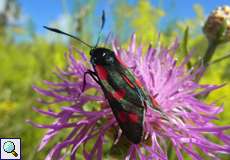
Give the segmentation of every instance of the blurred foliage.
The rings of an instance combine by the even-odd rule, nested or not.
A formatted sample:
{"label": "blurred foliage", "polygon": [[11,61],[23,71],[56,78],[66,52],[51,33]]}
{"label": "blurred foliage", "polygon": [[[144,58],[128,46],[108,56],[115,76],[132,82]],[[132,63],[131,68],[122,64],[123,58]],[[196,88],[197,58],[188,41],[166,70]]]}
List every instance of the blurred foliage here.
{"label": "blurred foliage", "polygon": [[[38,96],[31,88],[34,85],[43,86],[42,80],[46,79],[51,80],[57,80],[52,72],[56,66],[61,67],[65,66],[64,52],[68,49],[68,45],[62,41],[49,42],[43,37],[35,34],[32,20],[31,18],[26,29],[21,26],[17,26],[12,28],[8,20],[4,18],[4,23],[1,23],[1,31],[5,35],[0,37],[0,60],[1,64],[0,73],[1,77],[0,82],[0,115],[1,119],[0,128],[1,128],[0,137],[20,137],[22,140],[24,159],[43,159],[50,149],[50,145],[44,150],[40,152],[35,151],[41,138],[45,131],[31,126],[26,123],[26,119],[34,119],[32,121],[47,122],[47,117],[43,117],[32,111],[32,106],[38,105],[35,101]],[[119,0],[112,3],[114,6],[112,11],[114,20],[114,25],[113,32],[127,45],[127,39],[134,30],[137,34],[138,42],[145,44],[151,43],[156,44],[159,39],[157,26],[162,16],[166,16],[170,14],[159,8],[154,7],[148,0],[139,1],[134,5],[129,4],[125,1]],[[191,63],[194,65],[205,52],[207,45],[207,41],[201,31],[202,25],[205,19],[202,6],[198,5],[194,5],[194,11],[196,14],[196,18],[183,21],[177,21],[173,23],[162,32],[160,38],[161,44],[168,45],[178,37],[181,40],[186,39],[185,46],[180,46],[177,55],[179,59],[185,56],[186,52],[193,50],[194,54]],[[229,87],[230,74],[229,70],[230,62],[228,59],[214,64],[210,66],[201,81],[201,83],[220,84],[226,83],[226,86],[208,95],[206,102],[210,103],[215,102],[220,105],[224,104],[225,111],[219,115],[220,121],[216,122],[220,125],[230,124],[230,92],[230,85]],[[70,24],[72,28],[70,31],[72,32],[76,31],[78,35],[87,41],[95,34],[95,28],[91,21],[99,18],[94,14],[97,2],[90,1],[87,3],[83,2],[79,4],[80,7],[74,8],[71,21],[76,21],[76,24]],[[230,47],[227,43],[218,47],[213,59],[219,58],[230,52]],[[17,42],[18,30],[29,35],[31,40]],[[187,38],[183,38],[183,33],[188,26],[190,31],[186,35]],[[6,17],[3,13],[9,13],[6,7],[6,11],[2,12],[1,16]],[[71,41],[71,44],[80,45],[76,42]],[[16,7],[20,8],[15,0]],[[174,158],[172,153],[171,159]]]}
{"label": "blurred foliage", "polygon": [[[150,2],[150,1],[146,0],[142,0],[144,1],[137,1],[137,4],[133,5],[129,5],[124,1],[120,1],[117,4],[115,12],[116,13],[116,17],[115,22],[116,20],[116,25],[117,33],[125,33],[125,31],[129,31],[131,27],[131,31],[135,31],[137,35],[137,37],[141,37],[141,42],[144,43],[148,43],[151,41],[156,41],[158,37],[158,32],[156,27],[161,17],[165,14],[163,10],[159,8],[153,7]],[[124,14],[124,11],[126,11],[126,14]],[[127,35],[125,35],[126,37],[127,39]],[[127,33],[131,34],[130,32]]]}

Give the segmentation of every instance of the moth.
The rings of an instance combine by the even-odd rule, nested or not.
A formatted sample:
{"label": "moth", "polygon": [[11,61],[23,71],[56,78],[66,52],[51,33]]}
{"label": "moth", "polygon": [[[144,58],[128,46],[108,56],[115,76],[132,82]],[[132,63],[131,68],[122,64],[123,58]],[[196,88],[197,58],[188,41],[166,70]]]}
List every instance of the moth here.
{"label": "moth", "polygon": [[[90,63],[92,64],[93,70],[87,70],[84,75],[83,91],[86,83],[85,78],[88,73],[101,88],[104,94],[121,129],[123,134],[127,137],[128,140],[135,144],[141,143],[144,133],[144,125],[145,113],[148,106],[157,111],[160,111],[157,109],[159,105],[155,99],[147,94],[142,84],[116,54],[111,49],[102,47],[97,47],[100,38],[100,34],[99,35],[95,47],[88,44],[77,37],[64,32],[58,29],[44,26],[47,29],[51,31],[69,36],[79,41],[84,44],[90,48]],[[102,19],[102,23],[100,32],[101,33],[105,20],[105,14],[103,10]]]}

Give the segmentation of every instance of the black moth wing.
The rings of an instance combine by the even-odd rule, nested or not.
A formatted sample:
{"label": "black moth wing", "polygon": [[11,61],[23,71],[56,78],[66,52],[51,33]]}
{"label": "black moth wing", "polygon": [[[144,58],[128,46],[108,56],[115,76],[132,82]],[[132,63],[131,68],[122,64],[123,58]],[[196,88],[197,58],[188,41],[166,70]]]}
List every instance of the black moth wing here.
{"label": "black moth wing", "polygon": [[[143,128],[145,112],[145,101],[147,97],[144,92],[135,82],[135,77],[132,72],[131,72],[116,59],[113,64],[109,65],[103,65],[103,67],[107,72],[107,80],[100,80],[100,72],[98,72],[96,68],[96,64],[93,64],[95,72],[98,75],[99,83],[110,105],[118,123],[124,134],[130,141],[136,144],[140,143],[142,139],[143,135]],[[121,90],[123,91],[123,96],[119,95]],[[119,96],[113,96],[117,94]]]}
{"label": "black moth wing", "polygon": [[[123,134],[132,142],[136,144],[140,143],[141,139],[142,141],[143,131],[144,113],[144,108],[142,107],[137,107],[136,104],[134,104],[131,102],[124,100],[122,102],[118,101],[114,98],[109,95],[106,96],[109,103],[117,121],[121,129]],[[134,122],[128,119],[128,118],[130,114],[137,115],[138,119],[138,120]],[[121,120],[121,115],[125,116],[125,120]],[[107,91],[104,91],[105,94],[108,94]]]}

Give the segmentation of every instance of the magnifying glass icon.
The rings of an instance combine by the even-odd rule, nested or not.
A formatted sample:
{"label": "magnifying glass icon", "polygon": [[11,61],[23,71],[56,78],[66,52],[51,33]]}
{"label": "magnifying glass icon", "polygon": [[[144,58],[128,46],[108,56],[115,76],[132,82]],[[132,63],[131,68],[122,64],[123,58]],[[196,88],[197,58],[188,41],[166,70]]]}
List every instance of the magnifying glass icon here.
{"label": "magnifying glass icon", "polygon": [[3,149],[5,152],[13,154],[16,158],[18,155],[15,150],[15,146],[13,142],[9,141],[5,142],[3,145]]}

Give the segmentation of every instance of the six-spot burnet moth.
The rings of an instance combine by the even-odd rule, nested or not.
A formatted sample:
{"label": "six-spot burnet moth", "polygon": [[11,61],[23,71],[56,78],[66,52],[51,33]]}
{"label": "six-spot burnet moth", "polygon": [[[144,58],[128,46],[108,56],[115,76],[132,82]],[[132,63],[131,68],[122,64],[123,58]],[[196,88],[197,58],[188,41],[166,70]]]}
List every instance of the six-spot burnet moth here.
{"label": "six-spot burnet moth", "polygon": [[102,23],[96,45],[94,47],[88,44],[77,37],[69,34],[57,29],[44,26],[47,29],[51,31],[69,36],[79,41],[91,49],[90,52],[90,62],[93,66],[93,70],[87,70],[84,75],[83,91],[85,86],[85,76],[88,74],[98,83],[103,91],[106,98],[121,129],[123,134],[133,143],[137,144],[141,142],[143,136],[145,112],[147,107],[151,107],[157,111],[158,104],[155,99],[146,94],[145,90],[140,82],[134,75],[115,54],[111,49],[100,47],[98,45],[103,27],[105,22],[105,14],[103,10],[102,19]]}

